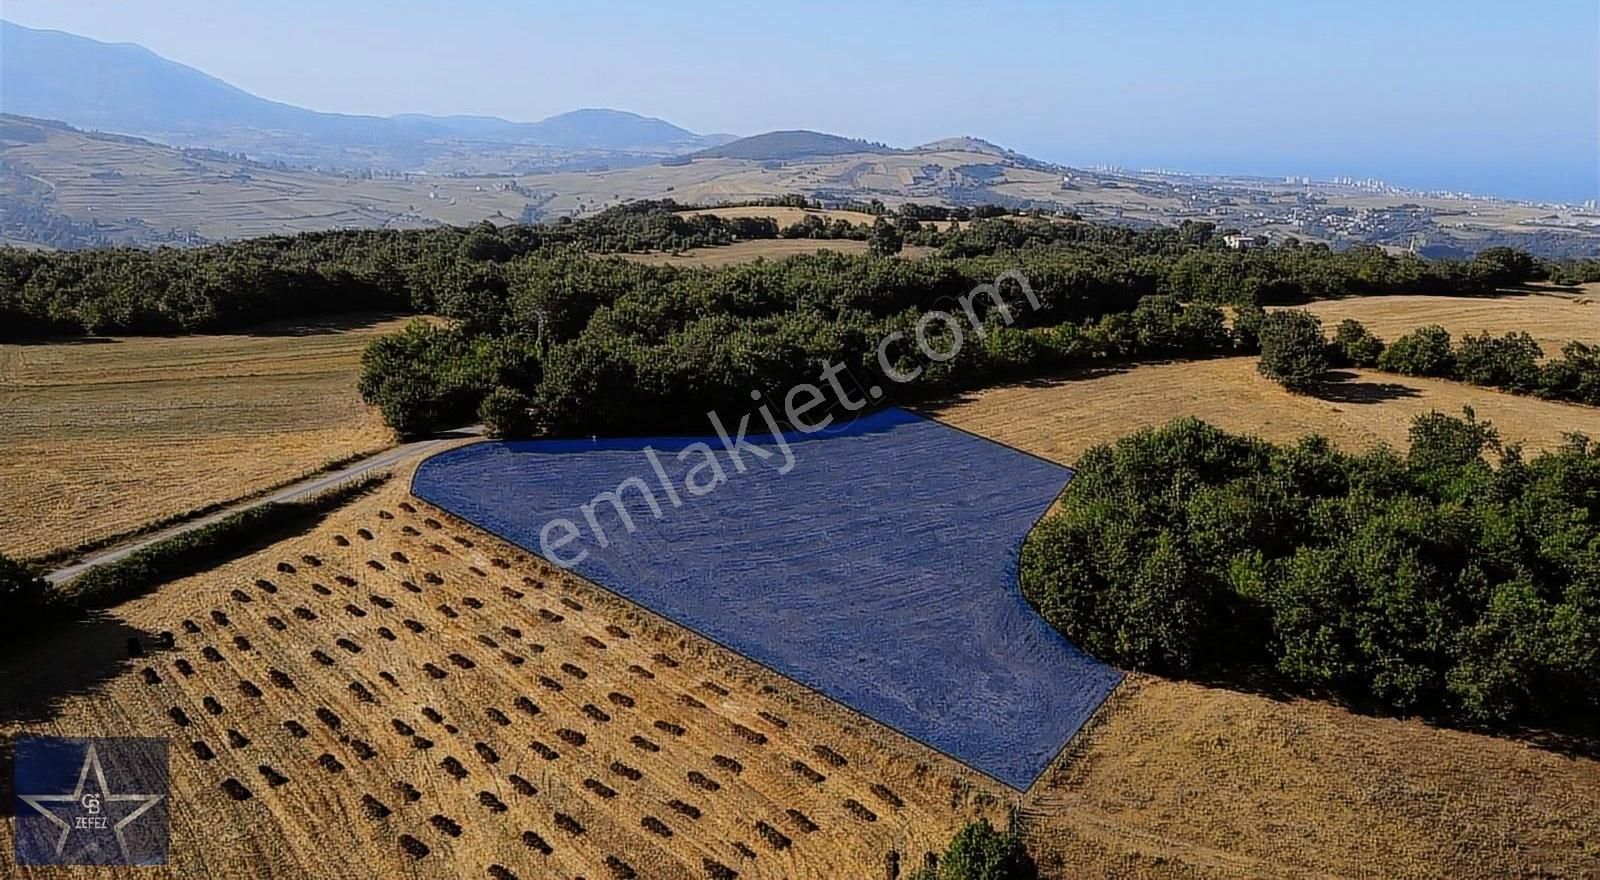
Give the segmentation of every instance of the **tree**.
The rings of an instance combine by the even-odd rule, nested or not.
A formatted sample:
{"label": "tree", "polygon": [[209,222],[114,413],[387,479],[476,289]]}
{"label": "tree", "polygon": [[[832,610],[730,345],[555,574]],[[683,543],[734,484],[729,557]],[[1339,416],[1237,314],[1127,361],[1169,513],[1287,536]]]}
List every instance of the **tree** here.
{"label": "tree", "polygon": [[869,240],[869,251],[878,256],[892,256],[899,253],[903,249],[904,241],[903,235],[899,228],[890,223],[880,216],[874,223]]}
{"label": "tree", "polygon": [[1353,319],[1345,319],[1337,326],[1333,346],[1347,365],[1358,367],[1375,367],[1384,349],[1383,341],[1369,332],[1360,322]]}
{"label": "tree", "polygon": [[1297,310],[1271,312],[1263,322],[1260,331],[1261,354],[1258,364],[1258,371],[1293,391],[1305,391],[1328,369],[1327,346],[1320,319],[1308,312]]}
{"label": "tree", "polygon": [[998,832],[985,818],[967,825],[952,840],[936,868],[925,867],[911,875],[911,880],[1038,880],[1038,868],[1022,841],[1015,834]]}

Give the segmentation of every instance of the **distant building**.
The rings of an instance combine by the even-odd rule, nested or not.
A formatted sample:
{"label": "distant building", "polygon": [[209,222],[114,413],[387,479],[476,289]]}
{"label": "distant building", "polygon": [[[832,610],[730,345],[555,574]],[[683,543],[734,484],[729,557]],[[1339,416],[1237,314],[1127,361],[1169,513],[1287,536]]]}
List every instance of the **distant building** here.
{"label": "distant building", "polygon": [[1236,250],[1243,250],[1251,248],[1256,245],[1256,239],[1252,236],[1241,234],[1230,234],[1223,237],[1227,247]]}

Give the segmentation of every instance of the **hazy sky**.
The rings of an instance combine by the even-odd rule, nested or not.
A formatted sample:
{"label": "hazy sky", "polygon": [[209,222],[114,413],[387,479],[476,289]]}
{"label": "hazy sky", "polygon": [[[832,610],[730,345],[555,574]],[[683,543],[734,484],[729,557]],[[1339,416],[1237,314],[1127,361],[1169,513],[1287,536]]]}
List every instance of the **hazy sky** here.
{"label": "hazy sky", "polygon": [[614,107],[654,115],[698,131],[749,134],[780,128],[812,128],[905,146],[952,134],[974,134],[1056,162],[1276,174],[1377,176],[1402,184],[1581,200],[1600,191],[1600,5],[1593,0],[1392,0],[1176,2],[1172,0],[1076,0],[1072,2],[728,3],[513,2],[509,0],[158,0],[5,0],[0,11],[15,22],[144,46],[261,95],[319,110],[380,114],[407,112],[492,114],[525,121],[580,107]]}

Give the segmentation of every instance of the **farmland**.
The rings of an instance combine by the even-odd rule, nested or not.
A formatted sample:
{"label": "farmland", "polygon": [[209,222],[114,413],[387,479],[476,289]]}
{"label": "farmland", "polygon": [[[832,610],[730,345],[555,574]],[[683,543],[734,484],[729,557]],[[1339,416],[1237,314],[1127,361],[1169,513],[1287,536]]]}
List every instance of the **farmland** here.
{"label": "farmland", "polygon": [[251,494],[292,479],[334,460],[385,447],[393,439],[376,414],[362,405],[354,388],[361,350],[375,336],[398,328],[398,320],[366,319],[265,327],[250,335],[92,339],[0,347],[0,494],[9,502],[0,508],[0,552],[23,556],[42,555],[134,529],[158,519]]}
{"label": "farmland", "polygon": [[1575,340],[1591,343],[1600,342],[1600,302],[1593,292],[1574,294],[1549,291],[1508,293],[1491,297],[1404,296],[1360,297],[1312,302],[1302,308],[1319,316],[1330,333],[1340,320],[1355,318],[1380,337],[1391,340],[1425,325],[1440,325],[1457,337],[1487,331],[1494,335],[1517,331],[1528,332],[1550,356],[1558,353],[1567,342]]}
{"label": "farmland", "polygon": [[1462,406],[1472,406],[1479,417],[1493,422],[1506,442],[1520,442],[1530,451],[1555,447],[1569,431],[1600,438],[1600,410],[1506,393],[1450,381],[1363,370],[1339,371],[1339,378],[1318,396],[1292,394],[1256,372],[1255,358],[1234,357],[1073,373],[1051,379],[972,392],[929,411],[939,419],[1024,450],[1067,464],[1096,444],[1107,443],[1143,427],[1156,426],[1181,416],[1195,416],[1230,431],[1255,434],[1272,441],[1290,441],[1309,433],[1319,433],[1345,448],[1359,450],[1380,442],[1403,450],[1413,416],[1434,410],[1459,416]]}
{"label": "farmland", "polygon": [[[862,254],[868,252],[869,242],[849,239],[760,239],[738,242],[723,246],[690,249],[677,254],[657,252],[622,254],[623,259],[649,265],[718,267],[747,262],[757,259],[779,259],[798,254],[808,254],[824,251],[841,253]],[[906,246],[900,256],[912,259],[934,252],[932,248],[917,246]],[[761,209],[771,211],[780,209]]]}
{"label": "farmland", "polygon": [[[46,640],[0,669],[0,732],[171,736],[173,875],[186,877],[433,876],[554,878],[591,877],[862,877],[881,876],[892,851],[912,865],[973,815],[1004,821],[1002,787],[741,659],[473,530],[443,523],[397,481],[341,511],[310,533],[117,608],[115,618],[87,623]],[[129,662],[120,652],[126,637],[173,631],[175,648]]]}
{"label": "farmland", "polygon": [[1141,676],[1125,684],[1100,726],[1075,744],[1075,756],[1034,789],[1024,803],[1026,834],[1050,877],[1261,877],[1360,876],[1403,878],[1589,877],[1599,856],[1600,761],[1527,742],[1432,727],[1422,721],[1366,716],[1329,704]]}
{"label": "farmland", "polygon": [[[479,445],[439,454],[420,465],[413,491],[421,498],[535,553],[545,546],[553,523],[587,522],[592,529],[547,552],[577,573],[1020,790],[1031,784],[1118,682],[1120,674],[1073,647],[1032,612],[1016,588],[1015,549],[1070,478],[1066,469],[892,407],[812,435],[750,438],[773,460],[764,464],[709,451],[717,439],[543,440]],[[658,466],[659,485],[631,488],[612,514],[600,495]],[[702,483],[712,468],[727,475],[727,485]],[[949,462],[949,467],[929,471],[928,461]]]}

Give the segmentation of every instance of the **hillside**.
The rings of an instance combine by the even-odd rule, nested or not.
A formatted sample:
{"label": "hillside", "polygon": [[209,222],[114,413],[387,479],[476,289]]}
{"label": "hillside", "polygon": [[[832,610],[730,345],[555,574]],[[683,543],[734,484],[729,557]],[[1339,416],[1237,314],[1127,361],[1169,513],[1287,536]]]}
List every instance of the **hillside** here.
{"label": "hillside", "polygon": [[737,140],[692,154],[690,158],[729,158],[761,161],[778,160],[782,161],[851,154],[891,153],[895,151],[880,144],[807,130],[791,130],[770,132]]}
{"label": "hillside", "polygon": [[[331,228],[409,228],[448,224],[539,222],[566,216],[585,216],[632,200],[670,198],[684,204],[720,205],[799,194],[830,204],[879,200],[887,204],[997,204],[1016,210],[1072,211],[1089,220],[1139,226],[1198,220],[1281,238],[1288,235],[1343,246],[1363,242],[1406,247],[1419,229],[1432,241],[1471,251],[1504,243],[1553,257],[1600,254],[1600,230],[1553,230],[1540,206],[1489,199],[1466,202],[1421,196],[1381,198],[1333,185],[1316,188],[1314,208],[1307,194],[1288,187],[1112,174],[1060,168],[964,139],[901,151],[816,133],[801,139],[762,135],[718,148],[773,157],[807,142],[825,152],[778,160],[697,155],[691,161],[641,153],[609,153],[527,145],[460,147],[454,157],[435,160],[492,166],[495,172],[447,175],[363,170],[317,170],[258,162],[214,150],[168,146],[151,140],[86,131],[44,120],[0,114],[0,243],[70,248],[109,244],[195,243]],[[1295,219],[1334,208],[1365,225],[1346,231]],[[451,122],[462,130],[498,124],[481,118]],[[827,153],[848,144],[854,152]]]}

